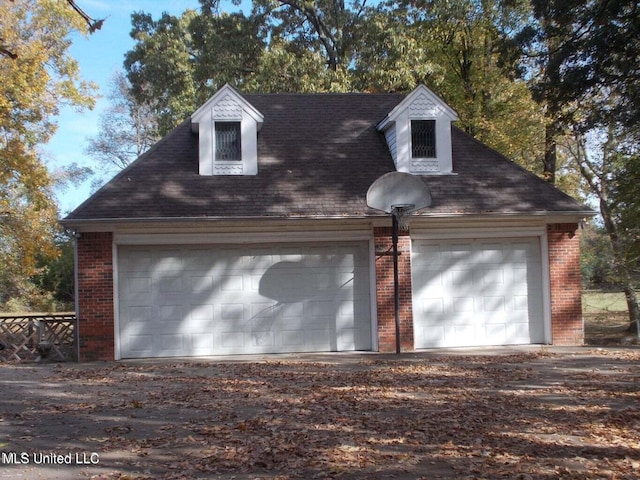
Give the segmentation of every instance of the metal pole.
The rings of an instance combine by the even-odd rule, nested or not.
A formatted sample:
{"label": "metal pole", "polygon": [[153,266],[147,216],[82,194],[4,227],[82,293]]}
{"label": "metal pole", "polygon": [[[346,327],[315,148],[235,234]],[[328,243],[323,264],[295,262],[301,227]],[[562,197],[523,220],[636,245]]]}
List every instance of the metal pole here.
{"label": "metal pole", "polygon": [[397,213],[395,210],[392,214],[392,232],[393,254],[394,280],[395,320],[396,348],[396,354],[401,353],[400,330],[399,307],[399,286],[398,263],[398,224]]}

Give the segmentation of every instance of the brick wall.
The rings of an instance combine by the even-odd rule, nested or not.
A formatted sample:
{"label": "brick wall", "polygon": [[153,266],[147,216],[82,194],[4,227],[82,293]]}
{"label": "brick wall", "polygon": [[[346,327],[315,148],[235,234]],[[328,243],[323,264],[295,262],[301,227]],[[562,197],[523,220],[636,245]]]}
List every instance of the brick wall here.
{"label": "brick wall", "polygon": [[[376,257],[376,275],[377,281],[376,294],[379,352],[396,352],[395,317],[395,298],[394,291],[392,230],[389,226],[388,227],[374,228],[374,237]],[[408,232],[400,232],[398,242],[399,301],[400,305],[399,313],[400,323],[401,351],[412,351],[414,347],[411,272],[411,241]]]}
{"label": "brick wall", "polygon": [[582,345],[584,341],[584,329],[582,313],[579,232],[577,224],[571,223],[569,224],[553,224],[547,226],[549,255],[551,302],[552,344],[557,345]]}
{"label": "brick wall", "polygon": [[[113,360],[115,355],[114,344],[114,315],[112,233],[82,233],[78,241],[78,310],[80,345],[80,361]],[[582,345],[584,340],[581,298],[581,281],[579,255],[579,233],[577,224],[554,224],[548,226],[548,236],[551,300],[552,340],[554,345]],[[376,296],[378,319],[379,352],[395,352],[396,345],[395,330],[395,312],[393,272],[392,237],[391,227],[374,228],[377,285]],[[399,256],[398,260],[399,274],[401,351],[412,351],[414,347],[411,272],[411,241],[408,233],[400,232],[398,242]]]}
{"label": "brick wall", "polygon": [[114,316],[112,234],[108,232],[105,233],[82,233],[77,241],[78,263],[77,267],[78,283],[78,317],[80,348],[79,361],[114,360]]}

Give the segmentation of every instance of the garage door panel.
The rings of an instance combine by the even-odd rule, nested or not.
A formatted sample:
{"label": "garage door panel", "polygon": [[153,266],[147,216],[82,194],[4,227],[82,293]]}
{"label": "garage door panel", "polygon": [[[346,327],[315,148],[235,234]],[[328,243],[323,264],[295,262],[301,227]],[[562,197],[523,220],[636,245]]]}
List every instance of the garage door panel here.
{"label": "garage door panel", "polygon": [[185,312],[181,304],[162,304],[157,306],[156,311],[153,313],[160,323],[161,322],[178,323],[184,318]]}
{"label": "garage door panel", "polygon": [[[454,312],[459,313],[471,313],[476,310],[474,297],[454,297],[452,307]],[[438,311],[441,313],[445,310],[442,308]],[[443,304],[443,300],[441,299],[441,305]]]}
{"label": "garage door panel", "polygon": [[132,324],[136,324],[140,323],[151,322],[154,317],[153,314],[153,307],[145,305],[132,305],[128,307],[128,314]]}
{"label": "garage door panel", "polygon": [[481,283],[485,285],[505,285],[505,272],[503,266],[499,265],[490,264],[481,269],[480,272]]}
{"label": "garage door panel", "polygon": [[232,332],[221,332],[220,337],[221,343],[220,347],[223,349],[227,349],[244,348],[245,344],[244,337],[245,337],[244,332],[230,331]]}
{"label": "garage door panel", "polygon": [[[440,240],[415,240],[413,244],[412,264],[413,274],[415,348],[533,343],[544,341],[542,299],[541,290],[542,286],[539,242],[537,238],[508,240],[476,240],[467,242]],[[433,262],[430,257],[433,253],[437,257]],[[424,262],[431,264],[425,268]]]}
{"label": "garage door panel", "polygon": [[245,312],[245,305],[242,303],[225,303],[219,305],[220,315],[221,322],[220,323],[222,329],[228,324],[233,325],[244,320]]}
{"label": "garage door panel", "polygon": [[293,349],[298,349],[304,346],[304,330],[289,329],[287,328],[282,330],[281,334],[282,336],[282,345]]}
{"label": "garage door panel", "polygon": [[211,351],[215,348],[215,338],[213,333],[204,331],[205,332],[196,332],[198,331],[187,334],[187,336],[190,342],[189,346],[189,350],[193,352],[194,355],[209,355]]}
{"label": "garage door panel", "polygon": [[181,355],[185,350],[185,335],[178,333],[171,332],[169,333],[161,333],[156,337],[156,341],[159,341],[158,349],[169,352],[173,352],[177,355]]}
{"label": "garage door panel", "polygon": [[147,356],[152,354],[154,350],[153,347],[154,336],[151,334],[145,334],[129,333],[127,337],[126,343],[126,347],[133,355],[142,356]]}
{"label": "garage door panel", "polygon": [[[119,247],[119,303],[120,345],[122,357],[210,355],[219,354],[333,350],[371,348],[371,328],[368,261],[368,243],[345,243],[309,245],[231,246],[152,247],[144,246]],[[134,312],[136,307],[146,309],[144,314]]]}

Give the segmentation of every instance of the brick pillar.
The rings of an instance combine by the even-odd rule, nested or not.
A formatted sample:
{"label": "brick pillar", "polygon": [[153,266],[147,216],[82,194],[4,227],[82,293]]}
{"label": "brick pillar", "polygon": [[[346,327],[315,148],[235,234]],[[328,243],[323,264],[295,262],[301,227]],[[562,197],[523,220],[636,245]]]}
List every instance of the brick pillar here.
{"label": "brick pillar", "polygon": [[80,352],[79,361],[114,360],[115,355],[114,346],[114,316],[112,232],[92,233],[81,233],[77,241],[77,273],[78,317]]}
{"label": "brick pillar", "polygon": [[578,224],[573,223],[567,224],[550,224],[547,228],[549,255],[552,339],[553,345],[584,345],[584,328],[581,299],[582,292],[580,264],[580,250]]}
{"label": "brick pillar", "polygon": [[[374,237],[376,257],[376,294],[378,329],[378,344],[380,352],[396,352],[395,325],[395,303],[394,290],[392,229],[388,227],[375,227],[374,232]],[[408,232],[399,232],[398,243],[398,260],[399,296],[400,308],[399,312],[400,324],[401,351],[414,351],[414,340],[412,306],[411,263],[411,240]]]}

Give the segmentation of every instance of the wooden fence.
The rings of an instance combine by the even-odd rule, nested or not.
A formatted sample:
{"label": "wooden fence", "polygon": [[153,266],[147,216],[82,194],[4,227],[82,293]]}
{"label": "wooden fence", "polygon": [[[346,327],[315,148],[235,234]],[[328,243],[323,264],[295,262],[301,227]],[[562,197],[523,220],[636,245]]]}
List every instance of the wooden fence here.
{"label": "wooden fence", "polygon": [[0,315],[0,362],[15,361],[19,362],[40,361],[77,361],[77,320],[75,314],[35,314],[33,315]]}

